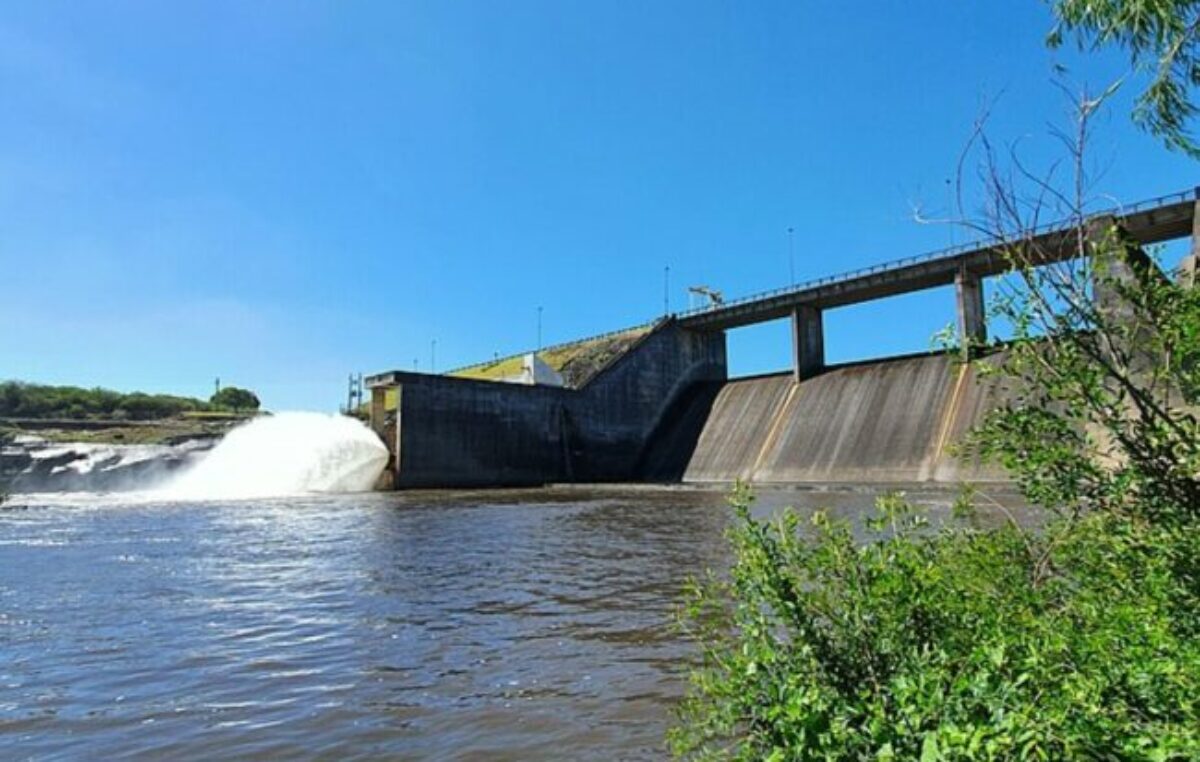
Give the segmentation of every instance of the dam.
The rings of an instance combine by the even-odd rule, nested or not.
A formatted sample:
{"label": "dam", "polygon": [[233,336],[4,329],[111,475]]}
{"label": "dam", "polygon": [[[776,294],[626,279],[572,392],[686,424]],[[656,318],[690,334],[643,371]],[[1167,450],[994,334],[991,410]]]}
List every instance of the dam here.
{"label": "dam", "polygon": [[[1004,390],[960,357],[931,353],[839,365],[825,363],[824,310],[952,284],[960,346],[979,346],[987,337],[984,282],[1010,269],[1000,245],[993,243],[965,245],[670,315],[641,326],[438,374],[392,371],[369,376],[371,426],[391,452],[385,481],[393,488],[518,486],[576,482],[651,482],[716,483],[741,479],[761,484],[983,482],[1005,479],[996,467],[955,458],[952,446],[1003,398]],[[1180,277],[1195,279],[1199,188],[1095,215],[1089,220],[1116,225],[1137,247],[1190,237],[1193,245]],[[779,374],[729,379],[725,331],[781,318],[791,321],[791,368]],[[1059,224],[1032,231],[1022,241],[1034,241],[1042,265],[1079,256],[1072,225]]]}

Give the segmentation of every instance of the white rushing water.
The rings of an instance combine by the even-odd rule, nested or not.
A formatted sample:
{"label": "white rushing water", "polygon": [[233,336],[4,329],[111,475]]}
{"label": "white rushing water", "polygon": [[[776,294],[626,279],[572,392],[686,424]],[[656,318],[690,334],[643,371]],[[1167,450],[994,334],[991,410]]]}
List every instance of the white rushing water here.
{"label": "white rushing water", "polygon": [[377,436],[359,421],[343,416],[304,412],[287,412],[259,418],[234,429],[202,460],[160,490],[162,496],[172,499],[192,499],[259,498],[309,493],[355,492],[371,490],[387,461],[387,450]]}

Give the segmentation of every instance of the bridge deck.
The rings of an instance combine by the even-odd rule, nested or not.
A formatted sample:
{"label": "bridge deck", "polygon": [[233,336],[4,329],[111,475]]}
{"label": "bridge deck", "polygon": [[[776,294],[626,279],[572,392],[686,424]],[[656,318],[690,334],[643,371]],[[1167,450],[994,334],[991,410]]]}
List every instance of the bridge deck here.
{"label": "bridge deck", "polygon": [[[974,243],[825,278],[791,287],[753,295],[733,301],[681,313],[677,316],[681,324],[689,328],[705,330],[722,330],[787,317],[798,307],[823,308],[843,306],[954,283],[956,273],[963,269],[977,277],[1000,275],[1008,269],[1008,263],[996,243]],[[1162,197],[1094,216],[1112,216],[1132,238],[1145,245],[1192,235],[1198,189]],[[1029,239],[1045,257],[1045,264],[1075,258],[1077,249],[1072,227],[1059,222],[1033,234]]]}

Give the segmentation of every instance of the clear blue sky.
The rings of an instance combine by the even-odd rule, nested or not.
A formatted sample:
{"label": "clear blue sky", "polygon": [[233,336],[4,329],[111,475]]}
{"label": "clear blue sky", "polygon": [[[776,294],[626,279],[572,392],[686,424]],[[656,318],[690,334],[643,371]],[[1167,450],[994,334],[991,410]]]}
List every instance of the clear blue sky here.
{"label": "clear blue sky", "polygon": [[[257,389],[271,409],[333,409],[343,397],[346,373],[428,366],[434,338],[439,369],[528,348],[536,341],[536,307],[543,306],[546,344],[639,323],[663,311],[663,267],[671,266],[672,308],[686,306],[685,285],[705,282],[733,297],[788,282],[787,226],[796,228],[796,271],[802,280],[944,246],[959,232],[912,222],[913,202],[943,212],[948,179],[982,104],[998,97],[990,130],[998,142],[1022,139],[1035,166],[1054,155],[1045,126],[1066,116],[1063,97],[1050,83],[1054,62],[1068,66],[1074,79],[1102,87],[1124,69],[1120,57],[1052,54],[1043,47],[1050,12],[1040,0],[834,3],[578,2],[53,2],[5,3],[0,16],[0,378],[208,395],[214,377]],[[920,350],[954,316],[951,296],[939,291],[829,314],[826,350],[834,361]],[[1196,165],[1128,126],[1129,91],[1100,126],[1093,156],[1107,170],[1099,187],[1127,202],[1200,183]],[[730,357],[736,374],[784,368],[788,358],[786,325],[773,325],[731,334]]]}

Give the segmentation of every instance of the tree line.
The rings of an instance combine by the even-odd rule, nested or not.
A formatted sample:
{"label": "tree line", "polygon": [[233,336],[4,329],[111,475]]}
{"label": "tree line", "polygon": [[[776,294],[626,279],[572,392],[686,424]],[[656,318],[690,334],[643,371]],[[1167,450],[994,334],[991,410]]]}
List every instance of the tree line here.
{"label": "tree line", "polygon": [[135,420],[158,420],[195,412],[255,412],[261,404],[253,392],[235,387],[224,387],[207,401],[191,397],[162,394],[149,394],[141,392],[123,393],[108,389],[33,384],[19,381],[0,382],[0,417],[20,418],[85,420],[92,419]]}

